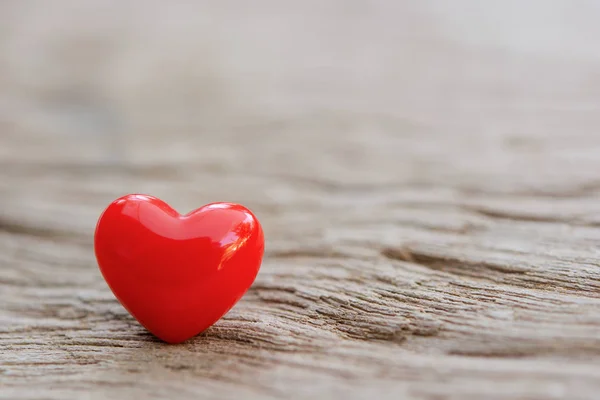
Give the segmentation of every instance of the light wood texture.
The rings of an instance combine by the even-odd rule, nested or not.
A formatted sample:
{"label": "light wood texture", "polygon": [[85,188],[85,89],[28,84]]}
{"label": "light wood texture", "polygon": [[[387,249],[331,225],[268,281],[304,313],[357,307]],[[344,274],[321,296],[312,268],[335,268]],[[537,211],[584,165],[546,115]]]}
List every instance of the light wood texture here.
{"label": "light wood texture", "polygon": [[[594,1],[467,2],[395,1],[270,1],[159,2],[99,1],[4,1],[0,7],[0,399],[266,398],[417,399],[597,399],[600,394],[600,37],[600,6]],[[92,250],[93,230],[102,209],[117,197],[135,191],[159,196],[183,213],[211,201],[235,201],[249,206],[263,223],[267,240],[266,259],[254,285],[236,307],[207,332],[179,346],[163,344],[144,331],[115,300],[98,271]]]}

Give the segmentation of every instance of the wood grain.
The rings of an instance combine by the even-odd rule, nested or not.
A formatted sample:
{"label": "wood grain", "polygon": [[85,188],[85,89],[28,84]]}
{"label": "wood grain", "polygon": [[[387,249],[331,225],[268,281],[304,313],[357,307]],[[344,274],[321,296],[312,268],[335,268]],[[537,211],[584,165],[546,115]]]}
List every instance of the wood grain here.
{"label": "wood grain", "polygon": [[[595,1],[476,2],[304,1],[214,2],[62,1],[6,1],[0,8],[0,399],[214,398],[475,399],[597,399],[600,388],[600,50],[600,8]],[[238,305],[211,329],[182,345],[165,345],[151,336],[120,307],[99,273],[92,250],[93,229],[102,209],[116,197],[133,191],[159,196],[183,213],[212,201],[237,201],[251,208],[263,223],[267,240],[266,258],[256,282]]]}

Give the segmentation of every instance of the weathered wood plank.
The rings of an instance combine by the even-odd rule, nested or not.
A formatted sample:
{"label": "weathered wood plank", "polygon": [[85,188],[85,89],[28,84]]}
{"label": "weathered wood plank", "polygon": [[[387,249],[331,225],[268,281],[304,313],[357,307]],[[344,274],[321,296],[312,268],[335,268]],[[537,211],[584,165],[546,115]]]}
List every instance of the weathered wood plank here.
{"label": "weathered wood plank", "polygon": [[[600,390],[600,92],[598,38],[600,10],[593,3],[541,2],[516,3],[442,2],[259,2],[250,6],[235,2],[79,2],[59,1],[51,7],[34,1],[0,3],[0,399],[132,398],[233,398],[596,399]],[[184,212],[211,201],[239,201],[254,210],[264,225],[267,242],[266,259],[254,286],[230,313],[205,333],[182,345],[164,345],[143,330],[114,299],[99,273],[92,251],[93,229],[100,212],[114,198],[133,191],[154,194]]]}

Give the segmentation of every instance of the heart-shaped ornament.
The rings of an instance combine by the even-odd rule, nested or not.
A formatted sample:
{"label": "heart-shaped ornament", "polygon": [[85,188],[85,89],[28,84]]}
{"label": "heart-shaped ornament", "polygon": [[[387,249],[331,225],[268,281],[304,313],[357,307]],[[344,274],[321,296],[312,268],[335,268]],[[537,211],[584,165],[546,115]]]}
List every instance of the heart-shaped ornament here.
{"label": "heart-shaped ornament", "polygon": [[229,203],[214,203],[206,205],[186,215],[181,215],[161,200],[147,195],[132,194],[120,198],[111,203],[101,216],[96,227],[94,242],[96,256],[100,270],[109,287],[126,310],[154,335],[168,343],[180,343],[200,333],[212,325],[231,309],[246,292],[254,281],[260,268],[264,252],[264,238],[261,225],[251,211],[240,205]]}

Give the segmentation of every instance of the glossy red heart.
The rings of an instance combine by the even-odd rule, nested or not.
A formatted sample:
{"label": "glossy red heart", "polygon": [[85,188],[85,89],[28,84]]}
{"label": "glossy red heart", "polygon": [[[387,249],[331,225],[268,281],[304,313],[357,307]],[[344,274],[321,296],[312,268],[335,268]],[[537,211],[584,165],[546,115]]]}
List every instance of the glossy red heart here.
{"label": "glossy red heart", "polygon": [[95,231],[95,252],[100,270],[108,285],[121,304],[148,330],[160,339],[170,343],[178,343],[193,337],[211,326],[230,310],[247,291],[256,278],[262,261],[264,250],[263,232],[259,222],[251,211],[240,205],[228,203],[215,203],[204,206],[186,215],[181,215],[161,200],[151,196],[134,194],[121,197],[110,204],[100,217]]}

